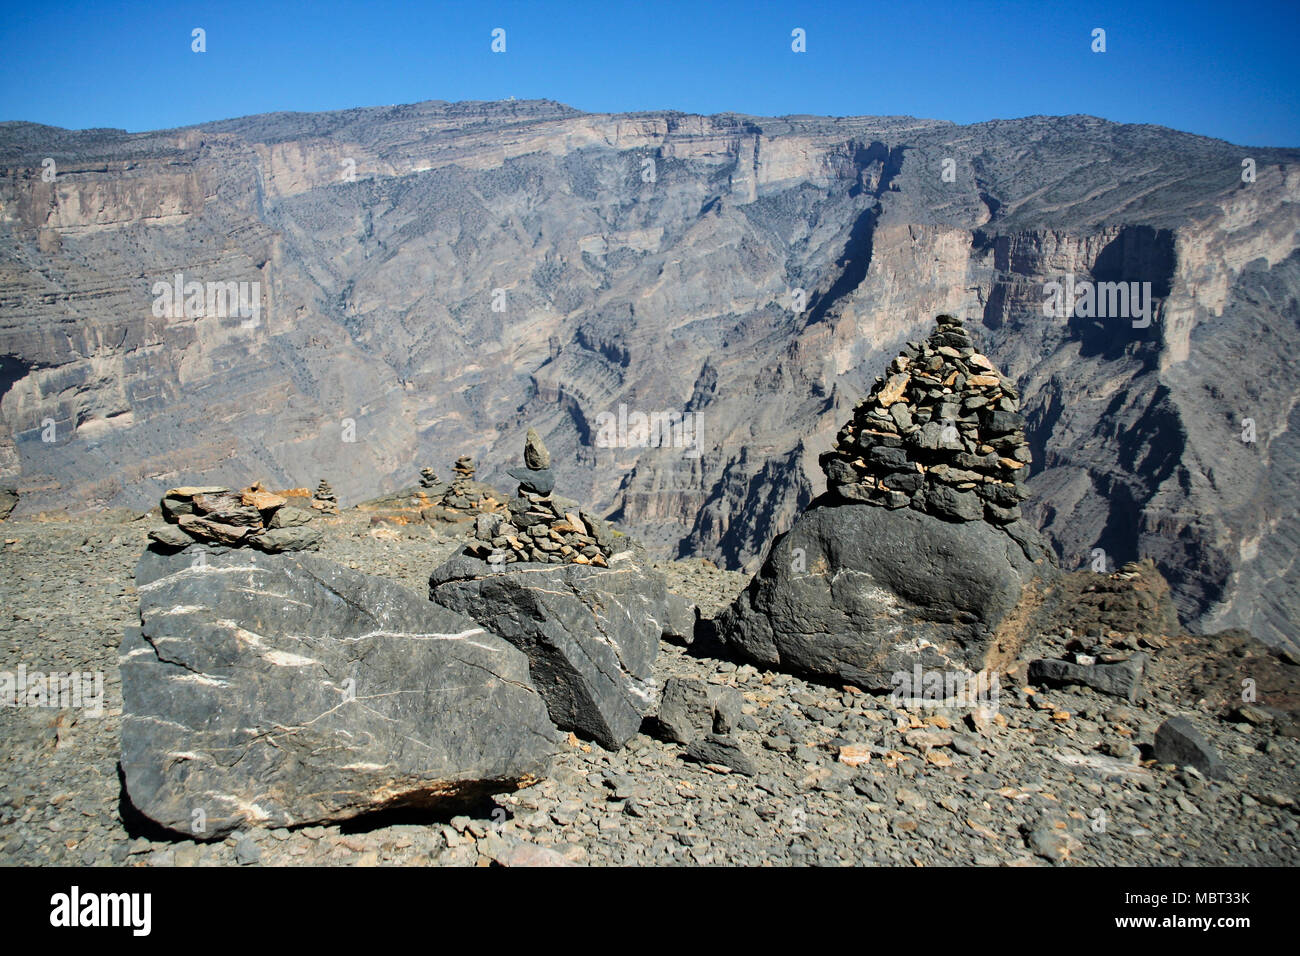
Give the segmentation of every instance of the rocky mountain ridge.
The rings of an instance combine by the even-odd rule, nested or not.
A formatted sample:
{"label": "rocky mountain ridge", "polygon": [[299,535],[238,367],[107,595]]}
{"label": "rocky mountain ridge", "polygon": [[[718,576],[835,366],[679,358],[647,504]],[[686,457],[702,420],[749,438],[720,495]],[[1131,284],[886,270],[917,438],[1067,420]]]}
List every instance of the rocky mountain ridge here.
{"label": "rocky mountain ridge", "polygon": [[[1170,581],[1179,615],[1202,631],[1241,625],[1274,644],[1291,642],[1300,598],[1291,566],[1300,529],[1291,508],[1300,453],[1290,421],[1300,394],[1300,375],[1286,359],[1300,344],[1300,151],[1242,147],[1150,126],[1124,126],[1089,117],[1034,117],[964,126],[918,119],[586,114],[549,101],[387,106],[320,114],[269,114],[146,134],[0,123],[0,469],[20,490],[19,514],[60,507],[143,506],[176,484],[235,485],[252,471],[285,488],[326,473],[345,504],[402,486],[416,465],[469,453],[499,486],[529,423],[546,439],[558,482],[665,555],[701,554],[730,567],[755,568],[769,540],[824,488],[817,457],[893,355],[944,311],[961,316],[1018,391],[1032,461],[1026,519],[1040,527],[1067,569],[1151,557]],[[1138,283],[1150,314],[1100,317],[1085,307],[1044,315],[1048,283]],[[160,307],[160,292],[180,275],[205,287],[244,283],[256,314],[203,314]],[[647,424],[696,415],[693,446]]]}

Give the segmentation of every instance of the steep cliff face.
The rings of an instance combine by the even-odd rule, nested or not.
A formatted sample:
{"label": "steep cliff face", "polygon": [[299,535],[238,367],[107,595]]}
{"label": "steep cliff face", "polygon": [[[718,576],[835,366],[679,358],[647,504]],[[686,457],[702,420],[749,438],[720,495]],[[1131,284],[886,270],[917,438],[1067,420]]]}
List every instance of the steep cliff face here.
{"label": "steep cliff face", "polygon": [[[1020,385],[1034,451],[1032,513],[1069,567],[1152,555],[1171,581],[1184,619],[1201,627],[1248,626],[1271,641],[1293,640],[1300,590],[1294,570],[1297,439],[1290,425],[1300,387],[1291,357],[1300,337],[1300,152],[1244,148],[1151,127],[1121,126],[1086,117],[1032,118],[967,126],[908,119],[584,114],[547,101],[493,104],[423,104],[322,114],[273,114],[142,135],[0,123],[0,473],[17,477],[23,510],[146,503],[176,483],[243,484],[255,476],[293,487],[326,475],[345,502],[410,483],[418,467],[472,454],[483,477],[502,479],[530,423],[543,434],[568,493],[600,504],[662,554],[702,554],[733,567],[753,567],[767,544],[822,487],[816,459],[902,342],[922,336],[937,312],[961,313],[992,359]],[[1044,315],[1045,285],[1110,282],[1109,314],[1082,307]],[[1129,285],[1150,303],[1150,324],[1112,314]],[[198,285],[203,315],[183,295],[160,296],[179,276]],[[1242,182],[1242,159],[1254,160],[1255,181]]]}

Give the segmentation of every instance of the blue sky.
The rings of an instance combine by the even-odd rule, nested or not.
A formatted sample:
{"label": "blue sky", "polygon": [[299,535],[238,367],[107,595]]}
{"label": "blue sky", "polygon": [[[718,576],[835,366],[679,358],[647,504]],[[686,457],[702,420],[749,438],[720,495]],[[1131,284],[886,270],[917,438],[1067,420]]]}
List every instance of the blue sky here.
{"label": "blue sky", "polygon": [[[551,98],[588,111],[671,109],[701,113],[862,115],[903,114],[965,123],[1038,114],[1088,113],[1116,121],[1153,123],[1251,145],[1300,146],[1300,81],[1293,48],[1300,33],[1300,0],[1285,2],[936,2],[778,3],[748,2],[448,3],[331,2],[108,3],[4,0],[0,21],[0,120],[26,120],[68,127],[165,128],[268,111],[310,111],[444,99]],[[191,29],[206,29],[207,53],[191,52]],[[506,29],[506,53],[491,53],[491,30]],[[807,53],[791,52],[791,30],[806,30]],[[1106,29],[1106,53],[1092,53],[1092,29]]]}

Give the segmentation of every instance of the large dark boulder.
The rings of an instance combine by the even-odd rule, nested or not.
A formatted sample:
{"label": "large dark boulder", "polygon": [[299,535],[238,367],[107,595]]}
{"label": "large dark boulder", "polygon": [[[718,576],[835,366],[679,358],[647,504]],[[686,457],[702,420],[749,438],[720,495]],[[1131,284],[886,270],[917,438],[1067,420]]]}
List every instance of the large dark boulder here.
{"label": "large dark boulder", "polygon": [[668,618],[665,581],[631,549],[611,556],[608,568],[576,564],[511,563],[496,572],[482,560],[459,554],[435,570],[430,577],[430,598],[437,603],[470,616],[523,651],[528,657],[532,681],[547,703],[551,718],[560,728],[570,730],[609,749],[617,749],[639,730],[643,717],[658,700],[653,665]]}
{"label": "large dark boulder", "polygon": [[927,669],[973,673],[1009,658],[1022,636],[1017,607],[1040,578],[1056,575],[1030,529],[1016,528],[1022,541],[983,521],[952,523],[909,508],[891,510],[874,505],[841,503],[825,495],[813,503],[789,532],[776,538],[761,569],[741,595],[715,622],[716,636],[735,651],[763,665],[844,681],[875,691],[890,691],[900,673],[912,674],[915,664]]}
{"label": "large dark boulder", "polygon": [[196,545],[179,554],[147,551],[138,568],[141,627],[128,629],[121,651],[123,711],[121,764],[129,799],[141,812],[165,828],[209,839],[246,825],[277,827],[342,820],[377,809],[432,805],[528,785],[545,773],[559,737],[531,683],[525,656],[475,623],[392,583],[307,555],[264,555],[244,549],[222,552]]}

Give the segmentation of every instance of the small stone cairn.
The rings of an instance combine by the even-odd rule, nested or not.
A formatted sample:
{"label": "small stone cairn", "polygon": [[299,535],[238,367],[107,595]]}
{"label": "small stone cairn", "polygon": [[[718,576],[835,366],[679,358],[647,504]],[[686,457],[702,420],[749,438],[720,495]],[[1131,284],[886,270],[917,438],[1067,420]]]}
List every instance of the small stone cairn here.
{"label": "small stone cairn", "polygon": [[[489,512],[500,508],[500,502],[495,496],[492,489],[475,479],[476,467],[471,456],[460,456],[452,467],[454,477],[451,486],[441,496],[441,506],[454,511],[476,511]],[[421,481],[423,485],[423,472]],[[431,485],[426,487],[435,488]]]}
{"label": "small stone cairn", "polygon": [[321,539],[321,531],[308,525],[314,518],[312,511],[287,505],[286,497],[265,491],[259,482],[239,492],[222,487],[181,487],[168,490],[160,500],[161,511],[168,524],[149,532],[149,537],[165,550],[178,551],[196,542],[228,546],[232,548],[251,547],[270,553],[316,549]]}
{"label": "small stone cairn", "polygon": [[320,511],[325,514],[337,515],[339,511],[338,506],[338,499],[328,481],[321,479],[313,495],[312,508]]}
{"label": "small stone cairn", "polygon": [[1032,456],[1024,434],[1017,390],[972,343],[959,318],[940,314],[935,331],[921,344],[909,342],[837,436],[836,448],[820,456],[829,490],[848,500],[892,508],[910,507],[951,522],[984,520],[998,526],[1008,525],[1021,519],[1020,502],[1029,496],[1023,480]]}
{"label": "small stone cairn", "polygon": [[425,467],[420,470],[419,485],[423,488],[434,488],[441,484],[435,471],[430,467]]}
{"label": "small stone cairn", "polygon": [[568,563],[606,567],[612,554],[619,550],[621,535],[600,518],[578,508],[577,503],[553,494],[554,479],[550,469],[550,455],[536,432],[530,428],[527,433],[524,452],[525,468],[510,469],[506,473],[519,481],[517,493],[507,504],[508,513],[480,514],[476,520],[475,536],[464,552],[497,565],[521,562],[560,564]]}

